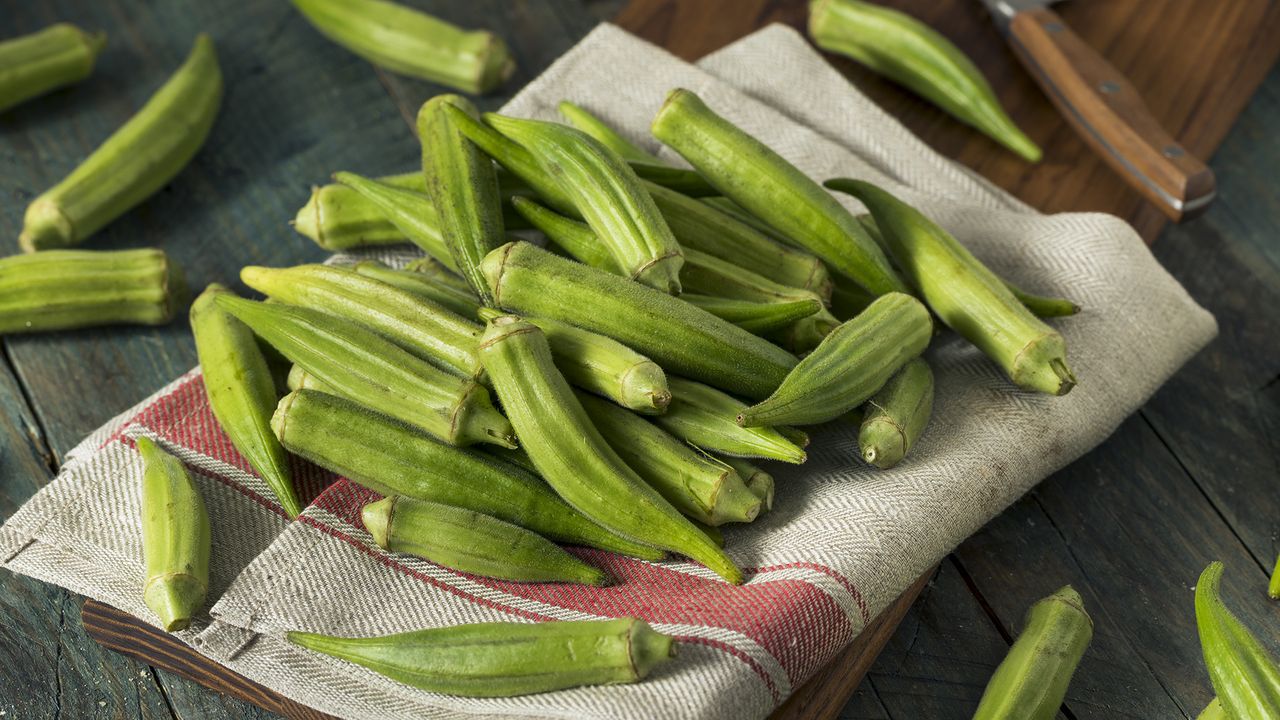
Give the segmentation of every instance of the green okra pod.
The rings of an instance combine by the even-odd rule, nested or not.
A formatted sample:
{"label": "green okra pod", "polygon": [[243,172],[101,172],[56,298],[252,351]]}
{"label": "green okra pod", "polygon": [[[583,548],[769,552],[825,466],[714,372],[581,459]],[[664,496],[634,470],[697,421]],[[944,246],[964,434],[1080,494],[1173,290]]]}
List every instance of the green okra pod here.
{"label": "green okra pod", "polygon": [[1280,556],[1278,556],[1270,578],[1268,589],[1268,596],[1274,600],[1280,600]]}
{"label": "green okra pod", "polygon": [[607,443],[594,426],[564,378],[555,367],[545,336],[537,326],[510,315],[490,321],[480,344],[481,357],[499,397],[528,454],[541,475],[566,502],[603,527],[630,539],[691,557],[733,584],[742,583],[743,574],[710,538],[697,529],[629,467]]}
{"label": "green okra pod", "polygon": [[479,576],[522,582],[567,582],[603,586],[607,579],[605,573],[570,554],[542,536],[516,525],[473,510],[407,497],[390,496],[362,507],[362,523],[378,545],[387,550],[416,556],[445,567]]}
{"label": "green okra pod", "polygon": [[785,437],[776,428],[740,426],[733,420],[747,408],[746,404],[714,388],[682,378],[669,376],[668,380],[672,393],[672,400],[666,413],[655,418],[657,424],[672,434],[706,451],[737,457],[769,458],[795,464],[804,463],[807,455],[800,446]]}
{"label": "green okra pod", "polygon": [[345,397],[416,426],[451,444],[491,443],[509,447],[516,446],[510,424],[491,404],[489,393],[483,386],[439,369],[360,324],[312,309],[258,302],[222,295],[215,298],[218,305],[250,327],[256,334],[296,364]]}
{"label": "green okra pod", "polygon": [[852,179],[837,179],[826,182],[830,188],[853,195],[869,208],[897,263],[932,310],[943,321],[994,360],[1018,387],[1054,395],[1065,395],[1077,382],[1066,361],[1066,345],[1062,336],[1033,315],[996,276],[951,235],[919,211],[872,184]]}
{"label": "green okra pod", "polygon": [[436,208],[428,196],[417,191],[362,177],[353,173],[339,172],[334,174],[334,180],[343,186],[352,190],[381,213],[409,241],[456,272],[458,268],[442,232]]}
{"label": "green okra pod", "polygon": [[280,302],[313,309],[363,324],[397,345],[445,370],[461,377],[481,379],[483,372],[475,348],[481,329],[479,325],[420,295],[405,291],[349,269],[322,265],[303,265],[282,269],[248,266],[241,269],[241,280],[250,287]]}
{"label": "green okra pod", "polygon": [[616,339],[658,363],[664,370],[680,373],[749,397],[763,397],[776,388],[797,360],[787,352],[731,324],[667,294],[560,257],[523,241],[503,246],[489,254],[482,265],[500,307],[532,316],[559,320]]}
{"label": "green okra pod", "polygon": [[462,287],[438,282],[429,274],[406,269],[394,269],[378,261],[368,260],[359,262],[352,268],[358,273],[432,301],[463,317],[475,317],[480,305],[478,297],[462,282]]}
{"label": "green okra pod", "polygon": [[535,624],[511,623],[487,623],[436,628],[374,638],[345,638],[301,632],[288,632],[287,640],[299,646],[361,665],[406,685],[431,692],[473,697],[509,697],[589,685],[628,683],[643,679],[659,664],[677,653],[674,639],[653,630],[642,620],[622,618],[611,620],[575,621],[552,621]]}
{"label": "green okra pod", "polygon": [[990,678],[973,720],[1051,720],[1057,716],[1072,676],[1091,639],[1093,624],[1078,593],[1068,585],[1034,604],[1028,612],[1023,629],[1008,654]]}
{"label": "green okra pod", "polygon": [[28,333],[116,324],[160,325],[169,322],[186,299],[186,288],[182,271],[160,249],[137,249],[118,251],[59,250],[0,258],[0,334]]}
{"label": "green okra pod", "polygon": [[147,437],[137,437],[136,444],[144,464],[141,520],[146,578],[143,592],[144,602],[160,619],[162,628],[169,632],[187,629],[192,618],[203,606],[207,590],[211,545],[209,519],[200,493],[181,461],[163,450]]}
{"label": "green okra pod", "polygon": [[818,313],[822,308],[822,303],[815,299],[807,299],[779,302],[757,302],[690,293],[683,293],[681,299],[703,310],[732,323],[756,335],[762,335],[790,327],[798,321]]}
{"label": "green okra pod", "polygon": [[457,95],[442,95],[430,99],[422,105],[417,117],[417,128],[422,147],[422,161],[427,193],[436,212],[436,220],[453,262],[450,266],[464,278],[486,306],[492,304],[492,294],[479,268],[480,263],[488,252],[506,242],[496,173],[492,160],[458,130],[444,106],[450,106],[477,118],[479,113],[469,101]]}
{"label": "green okra pod", "polygon": [[625,276],[624,272],[620,269],[611,251],[587,225],[559,214],[527,198],[513,198],[513,204],[516,210],[537,229],[547,236],[549,240],[573,258],[589,266],[612,274]]}
{"label": "green okra pod", "polygon": [[1018,128],[1005,112],[989,83],[968,57],[942,35],[915,18],[885,6],[858,0],[811,0],[808,32],[820,48],[850,57],[874,71],[908,88],[963,122],[979,130],[1030,162],[1038,162],[1042,154],[1040,148]]}
{"label": "green okra pod", "polygon": [[488,92],[504,82],[516,69],[505,41],[493,33],[485,30],[468,31],[412,8],[384,0],[293,0],[293,4],[322,35],[364,59],[394,72],[419,78],[476,94]]}
{"label": "green okra pod", "polygon": [[711,526],[718,526],[728,522],[751,522],[761,510],[761,502],[732,468],[696,451],[686,444],[638,415],[580,392],[578,398],[594,426],[624,462],[679,511],[698,522]]}
{"label": "green okra pod", "polygon": [[[326,250],[338,251],[359,247],[400,244],[412,242],[406,233],[390,220],[382,205],[370,199],[352,187],[337,182],[313,187],[308,201],[296,214],[290,225],[298,232]],[[425,181],[421,172],[415,172],[370,179],[352,174],[342,173],[356,183],[375,184],[365,190],[369,193],[378,193],[381,186],[391,186],[412,192],[425,193]],[[430,217],[409,217],[413,227],[421,226],[420,233],[438,237],[433,208]],[[392,192],[384,203],[401,196]]]}
{"label": "green okra pod", "polygon": [[932,411],[934,385],[933,374],[927,362],[918,356],[908,362],[869,400],[859,433],[859,446],[863,459],[868,463],[882,469],[888,469],[900,462],[924,431]]}
{"label": "green okra pod", "polygon": [[733,469],[742,478],[745,485],[761,502],[762,511],[768,511],[772,509],[775,495],[775,484],[773,476],[744,459],[729,456],[725,456],[722,461]]}
{"label": "green okra pod", "polygon": [[652,134],[686,158],[706,179],[726,196],[823,260],[829,268],[847,276],[877,295],[893,291],[910,292],[882,252],[854,217],[826,191],[787,160],[707,107],[694,93],[681,88],[672,91],[651,125]]}
{"label": "green okra pod", "polygon": [[1219,699],[1215,697],[1201,712],[1195,720],[1230,720],[1223,707]]}
{"label": "green okra pod", "polygon": [[216,306],[215,297],[232,292],[218,284],[212,284],[192,303],[190,321],[209,405],[219,425],[233,445],[269,487],[289,517],[295,517],[303,510],[293,483],[288,456],[270,428],[270,419],[276,405],[275,382],[267,362],[252,331],[238,320]]}
{"label": "green okra pod", "polygon": [[489,124],[530,151],[545,172],[555,178],[576,209],[608,249],[624,275],[638,282],[674,295],[680,293],[680,269],[683,263],[681,249],[648,193],[634,172],[622,159],[585,133],[553,123],[490,115],[485,117]]}
{"label": "green okra pod", "polygon": [[289,451],[385,496],[397,495],[445,504],[489,515],[561,542],[593,547],[650,560],[661,559],[662,551],[618,537],[573,510],[537,477],[507,462],[439,442],[417,428],[337,396],[308,388],[305,379],[300,387],[280,401],[271,420],[271,428]]}
{"label": "green okra pod", "polygon": [[[615,340],[559,321],[542,318],[525,318],[531,323],[539,327],[547,338],[557,367],[571,384],[606,398],[632,411],[645,414],[659,414],[665,411],[671,397],[664,371],[656,363]],[[491,320],[504,313],[483,307],[478,314],[484,320]]]}
{"label": "green okra pod", "polygon": [[0,42],[0,112],[58,88],[81,81],[91,74],[97,57],[106,42],[105,33],[88,33],[69,23],[58,23],[33,33]]}
{"label": "green okra pod", "polygon": [[313,390],[332,395],[338,395],[338,391],[309,373],[298,365],[292,363],[286,378],[286,388],[291,391],[304,390]]}
{"label": "green okra pod", "polygon": [[933,324],[928,310],[914,297],[898,293],[889,293],[880,297],[861,314],[836,328],[809,356],[802,360],[770,397],[738,414],[738,422],[746,426],[819,423],[836,418],[867,401],[902,367],[925,350],[932,336]]}
{"label": "green okra pod", "polygon": [[19,241],[23,251],[32,252],[78,244],[111,221],[156,192],[181,171],[200,148],[214,123],[224,89],[213,43],[207,35],[198,35],[186,61],[138,112],[57,185],[36,197],[27,208]]}
{"label": "green okra pod", "polygon": [[1205,664],[1222,709],[1228,718],[1280,718],[1280,666],[1258,640],[1224,604],[1219,590],[1224,567],[1221,562],[1212,562],[1203,572],[1195,586],[1195,613]]}

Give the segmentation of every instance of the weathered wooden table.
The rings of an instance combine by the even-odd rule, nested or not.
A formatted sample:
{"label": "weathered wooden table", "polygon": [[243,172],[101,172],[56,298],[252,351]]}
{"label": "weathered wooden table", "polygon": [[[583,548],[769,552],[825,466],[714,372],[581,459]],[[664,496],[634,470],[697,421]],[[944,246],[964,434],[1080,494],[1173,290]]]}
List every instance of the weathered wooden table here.
{"label": "weathered wooden table", "polygon": [[[1221,335],[1103,446],[1044,483],[949,556],[841,717],[848,718],[967,718],[1033,600],[1069,582],[1082,592],[1097,624],[1095,639],[1067,696],[1070,718],[1193,718],[1211,696],[1194,626],[1191,589],[1201,569],[1213,558],[1227,562],[1226,600],[1274,649],[1280,649],[1280,610],[1263,595],[1280,528],[1280,312],[1280,201],[1273,170],[1280,162],[1280,72],[1274,72],[1214,159],[1221,199],[1203,219],[1166,231],[1154,247],[1161,260],[1220,321]],[[376,174],[412,167],[416,151],[404,124],[430,87],[377,72],[343,52],[314,52],[320,42],[285,3],[157,2],[138,13],[124,0],[104,3],[8,3],[0,12],[0,36],[28,32],[60,19],[112,30],[111,44],[93,80],[0,117],[0,237],[15,243],[26,201],[59,178],[133,111],[180,61],[197,30],[213,32],[229,83],[223,116],[214,131],[218,153],[205,152],[161,194],[97,235],[93,248],[163,245],[187,269],[192,286],[233,281],[242,264],[280,265],[319,259],[324,253],[284,227],[311,184],[340,167]],[[7,517],[55,473],[64,454],[89,431],[196,363],[185,322],[162,328],[97,330],[4,340],[0,380],[0,519]],[[86,636],[79,620],[81,598],[24,577],[0,572],[0,714],[10,718],[239,718],[268,716],[258,709],[100,648]],[[522,66],[516,89],[622,4],[620,0],[470,0],[464,12],[509,37]],[[506,98],[495,95],[480,103],[491,110]]]}

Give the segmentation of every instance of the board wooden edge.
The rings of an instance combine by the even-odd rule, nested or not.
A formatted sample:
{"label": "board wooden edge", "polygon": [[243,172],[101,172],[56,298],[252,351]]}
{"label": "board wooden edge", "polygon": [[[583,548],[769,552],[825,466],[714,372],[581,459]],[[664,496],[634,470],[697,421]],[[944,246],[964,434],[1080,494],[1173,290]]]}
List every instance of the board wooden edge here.
{"label": "board wooden edge", "polygon": [[[235,697],[293,720],[337,720],[332,716],[298,703],[207,658],[175,637],[136,617],[105,603],[86,598],[82,610],[83,623],[88,635],[104,647],[189,679],[209,689]],[[834,718],[853,693],[911,606],[935,573],[936,567],[926,572],[879,615],[843,650],[806,683],[797,690],[770,716],[770,720],[814,720]]]}

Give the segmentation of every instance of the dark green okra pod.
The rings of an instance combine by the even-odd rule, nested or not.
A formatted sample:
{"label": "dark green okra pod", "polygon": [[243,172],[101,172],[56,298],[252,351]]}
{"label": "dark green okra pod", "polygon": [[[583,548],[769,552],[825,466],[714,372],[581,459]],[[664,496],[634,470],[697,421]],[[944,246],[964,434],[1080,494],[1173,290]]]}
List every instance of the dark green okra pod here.
{"label": "dark green okra pod", "polygon": [[1051,720],[1057,716],[1072,676],[1091,639],[1094,624],[1084,609],[1081,597],[1071,586],[1066,586],[1034,604],[1028,612],[1023,630],[989,681],[973,720]]}
{"label": "dark green okra pod", "polygon": [[1037,162],[1041,157],[1041,149],[1017,127],[1004,111],[992,88],[972,61],[942,35],[913,17],[885,6],[858,0],[811,0],[809,19],[809,33],[817,45],[825,50],[845,55],[917,93],[958,119],[981,131],[1030,162]]}
{"label": "dark green okra pod", "polygon": [[882,469],[893,467],[906,455],[927,426],[932,410],[934,385],[933,374],[927,362],[920,357],[907,362],[869,401],[859,433],[859,446],[863,459],[868,463]]}
{"label": "dark green okra pod", "polygon": [[807,456],[802,448],[787,438],[777,428],[740,426],[733,420],[747,408],[746,404],[714,388],[679,377],[667,377],[672,391],[672,401],[666,413],[655,418],[656,422],[670,433],[706,451],[739,457],[769,458],[795,464],[803,463]]}
{"label": "dark green okra pod", "polygon": [[742,479],[747,488],[761,501],[763,511],[768,511],[772,509],[775,495],[775,484],[773,476],[744,459],[725,455],[721,460],[733,469]]}
{"label": "dark green okra pod", "polygon": [[59,23],[33,33],[0,42],[0,112],[55,89],[81,81],[91,73],[98,55],[107,41],[104,33],[88,33],[68,23]]}
{"label": "dark green okra pod", "polygon": [[733,584],[742,583],[743,575],[729,557],[627,466],[596,429],[561,373],[555,368],[548,342],[537,326],[508,315],[489,322],[480,346],[481,359],[525,450],[542,476],[570,505],[604,527],[623,536],[691,557]]}
{"label": "dark green okra pod", "polygon": [[1064,396],[1077,382],[1066,362],[1066,345],[1062,336],[1033,315],[996,276],[951,235],[919,211],[872,184],[852,179],[828,180],[827,187],[853,195],[869,208],[897,263],[932,310],[944,322],[992,358],[1020,388]]}
{"label": "dark green okra pod", "polygon": [[823,307],[816,298],[781,302],[756,302],[718,297],[693,293],[683,293],[681,299],[701,309],[757,335],[763,335],[788,328],[798,321],[818,313]]}
{"label": "dark green okra pod", "polygon": [[23,251],[30,252],[78,244],[111,221],[156,192],[181,171],[200,148],[214,123],[224,89],[213,43],[207,34],[198,35],[186,61],[138,112],[57,185],[41,194],[27,208],[19,241]]}
{"label": "dark green okra pod", "polygon": [[1224,567],[1221,562],[1213,562],[1204,570],[1195,586],[1195,614],[1205,663],[1220,704],[1228,718],[1280,718],[1280,668],[1275,659],[1224,604],[1220,592],[1221,578]]}
{"label": "dark green okra pod", "polygon": [[712,526],[718,526],[728,522],[751,522],[761,510],[761,503],[732,468],[694,450],[687,444],[637,415],[580,392],[578,398],[595,427],[626,464],[677,509],[694,520]]}
{"label": "dark green okra pod", "polygon": [[877,296],[892,291],[911,292],[855,218],[826,191],[787,160],[707,107],[694,93],[684,89],[673,90],[651,125],[653,135],[686,158],[704,177],[727,197],[821,258],[830,268],[854,280]]}
{"label": "dark green okra pod", "polygon": [[169,322],[186,299],[186,288],[181,270],[159,248],[117,251],[59,250],[0,258],[0,334],[28,333],[116,324],[160,325]]}
{"label": "dark green okra pod", "polygon": [[880,297],[860,315],[838,327],[807,357],[803,359],[769,398],[739,413],[737,421],[745,426],[819,423],[836,418],[865,402],[884,385],[897,370],[924,351],[932,336],[933,324],[927,308],[913,297],[899,293],[890,293]]}
{"label": "dark green okra pod", "polygon": [[460,316],[468,318],[475,317],[480,305],[479,299],[463,281],[461,287],[436,281],[431,275],[408,269],[393,269],[378,261],[370,260],[358,262],[353,269],[358,273],[430,300],[450,310]]}
{"label": "dark green okra pod", "polygon": [[293,4],[322,35],[364,59],[395,72],[450,86],[471,93],[485,93],[501,84],[514,72],[515,66],[505,41],[487,30],[468,31],[412,8],[384,0],[293,0]]}
{"label": "dark green okra pod", "polygon": [[604,572],[578,559],[542,536],[514,524],[471,510],[413,498],[392,496],[365,505],[362,510],[362,522],[379,547],[420,557],[442,566],[479,576],[522,582],[571,582],[597,586],[604,585],[607,578]]}
{"label": "dark green okra pod", "polygon": [[521,526],[552,539],[571,544],[589,546],[655,561],[664,555],[660,550],[617,537],[569,507],[541,480],[517,466],[468,450],[444,444],[414,427],[340,397],[308,388],[305,379],[301,388],[281,399],[270,424],[278,439],[289,451],[385,496],[398,495],[469,509]]}
{"label": "dark green okra pod", "polygon": [[488,391],[476,382],[446,373],[358,323],[307,308],[255,302],[224,295],[216,297],[218,305],[245,323],[258,335],[299,366],[347,398],[414,425],[451,444],[491,443],[509,447],[516,446],[510,424],[492,405]]}
{"label": "dark green okra pod", "polygon": [[500,307],[532,316],[558,320],[614,338],[658,363],[669,372],[677,372],[749,397],[763,397],[776,388],[797,360],[787,352],[731,324],[667,294],[557,256],[525,242],[514,242],[493,251],[482,264]]}
{"label": "dark green okra pod", "polygon": [[676,654],[674,639],[656,632],[640,619],[625,618],[595,621],[551,621],[537,624],[490,623],[444,627],[373,638],[345,638],[293,631],[286,636],[293,644],[364,666],[401,683],[427,691],[469,697],[509,697],[581,686],[637,682],[647,676],[657,665]]}
{"label": "dark green okra pod", "polygon": [[208,571],[211,546],[209,520],[201,494],[182,463],[146,437],[138,437],[135,442],[144,464],[142,491],[141,520],[146,578],[143,593],[144,602],[159,618],[163,629],[170,632],[187,629],[193,615],[203,607],[208,585]]}
{"label": "dark green okra pod", "polygon": [[210,408],[225,434],[272,491],[289,517],[296,517],[302,510],[293,482],[287,454],[270,429],[270,419],[276,405],[275,383],[265,358],[252,331],[238,320],[216,306],[215,299],[219,294],[232,294],[229,290],[219,284],[211,284],[194,302],[190,311],[190,321]]}

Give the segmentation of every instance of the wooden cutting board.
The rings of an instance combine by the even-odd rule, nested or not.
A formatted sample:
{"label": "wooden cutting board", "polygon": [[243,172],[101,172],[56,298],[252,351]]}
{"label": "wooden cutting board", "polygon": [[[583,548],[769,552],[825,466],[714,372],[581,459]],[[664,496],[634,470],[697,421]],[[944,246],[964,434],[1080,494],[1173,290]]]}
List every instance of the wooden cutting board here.
{"label": "wooden cutting board", "polygon": [[[1071,27],[1135,84],[1163,125],[1191,152],[1207,161],[1280,54],[1280,4],[1272,0],[1068,0],[1054,6]],[[1045,151],[1044,161],[1034,166],[1027,163],[923,101],[844,58],[827,57],[863,91],[942,154],[962,162],[1041,211],[1102,211],[1129,220],[1149,244],[1166,224],[1159,210],[1145,203],[1078,138],[1012,54],[979,0],[876,0],[914,15],[948,37],[973,59],[993,85],[1012,117]],[[631,0],[614,22],[688,60],[695,60],[773,21],[804,29],[808,3],[801,0]]]}

